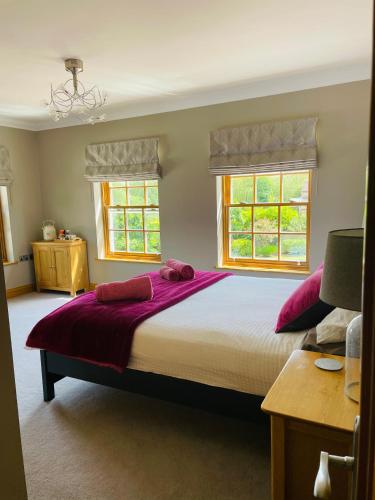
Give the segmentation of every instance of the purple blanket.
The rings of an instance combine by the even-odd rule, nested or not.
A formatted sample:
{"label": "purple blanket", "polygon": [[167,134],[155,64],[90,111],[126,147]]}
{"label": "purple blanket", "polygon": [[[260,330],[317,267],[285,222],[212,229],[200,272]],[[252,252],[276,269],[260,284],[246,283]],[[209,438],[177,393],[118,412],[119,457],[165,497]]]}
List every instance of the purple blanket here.
{"label": "purple blanket", "polygon": [[151,279],[154,291],[154,296],[152,300],[142,302],[129,300],[101,303],[96,300],[95,292],[87,292],[49,314],[37,323],[31,332],[26,343],[27,347],[42,349],[93,363],[97,365],[110,367],[120,372],[126,368],[130,357],[133,337],[136,327],[148,318],[222,279],[231,274],[201,271],[197,271],[194,279],[187,281],[172,282],[162,279],[158,272],[147,273]]}

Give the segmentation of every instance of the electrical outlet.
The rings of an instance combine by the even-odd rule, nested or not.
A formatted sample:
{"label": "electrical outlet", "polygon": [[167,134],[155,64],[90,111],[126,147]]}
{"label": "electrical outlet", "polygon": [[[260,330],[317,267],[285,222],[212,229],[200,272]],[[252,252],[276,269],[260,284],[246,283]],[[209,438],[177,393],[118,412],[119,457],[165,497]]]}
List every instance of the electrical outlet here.
{"label": "electrical outlet", "polygon": [[29,259],[29,255],[22,255],[19,257],[19,261],[21,262],[30,260]]}

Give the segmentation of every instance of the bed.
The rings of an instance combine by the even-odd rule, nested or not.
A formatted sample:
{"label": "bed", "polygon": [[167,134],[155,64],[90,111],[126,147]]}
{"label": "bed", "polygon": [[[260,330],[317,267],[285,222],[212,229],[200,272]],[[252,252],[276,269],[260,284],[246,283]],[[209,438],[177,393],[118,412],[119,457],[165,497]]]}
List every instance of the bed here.
{"label": "bed", "polygon": [[60,379],[67,376],[206,409],[230,415],[254,418],[259,412],[259,404],[275,380],[293,350],[301,348],[307,332],[275,334],[274,327],[278,313],[284,301],[300,284],[300,280],[229,276],[149,318],[139,325],[135,332],[129,364],[122,374],[110,368],[96,366],[90,363],[41,349],[42,376],[45,401],[49,401],[55,397],[54,384]]}

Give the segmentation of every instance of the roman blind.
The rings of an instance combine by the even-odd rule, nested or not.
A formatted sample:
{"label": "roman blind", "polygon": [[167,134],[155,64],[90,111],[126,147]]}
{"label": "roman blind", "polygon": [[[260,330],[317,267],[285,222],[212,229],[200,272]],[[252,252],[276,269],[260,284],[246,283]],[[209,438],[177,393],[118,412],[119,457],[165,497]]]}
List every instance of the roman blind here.
{"label": "roman blind", "polygon": [[6,186],[10,185],[13,179],[13,178],[10,166],[10,160],[9,153],[6,147],[4,146],[0,146],[0,186]]}
{"label": "roman blind", "polygon": [[258,123],[246,126],[219,129],[210,133],[210,156],[209,171],[216,176],[259,173],[316,168],[317,164],[316,117],[308,117],[299,119],[271,122]]}
{"label": "roman blind", "polygon": [[86,166],[85,177],[88,181],[95,182],[102,182],[132,180],[157,179],[161,177],[161,169],[158,156],[158,150],[159,138],[147,138],[128,140],[120,142],[116,142],[88,145],[86,148]]}

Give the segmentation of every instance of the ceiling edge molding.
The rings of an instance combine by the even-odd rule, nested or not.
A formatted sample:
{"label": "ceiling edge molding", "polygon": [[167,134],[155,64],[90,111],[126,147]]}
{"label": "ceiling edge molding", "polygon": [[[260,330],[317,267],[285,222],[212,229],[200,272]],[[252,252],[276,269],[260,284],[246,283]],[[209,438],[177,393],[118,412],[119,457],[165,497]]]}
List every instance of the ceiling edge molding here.
{"label": "ceiling edge molding", "polygon": [[40,131],[40,121],[32,120],[27,120],[19,118],[0,115],[0,127],[14,128],[31,131]]}
{"label": "ceiling edge molding", "polygon": [[[269,96],[341,84],[371,79],[371,67],[369,61],[359,61],[354,63],[345,65],[338,65],[285,75],[280,75],[265,79],[254,80],[244,84],[210,89],[199,92],[192,92],[177,96],[159,97],[151,99],[116,105],[116,109],[108,108],[106,121],[102,123],[129,118],[149,115],[236,101]],[[42,120],[29,120],[5,117],[0,116],[0,126],[19,128],[35,131],[40,131],[75,126],[86,125],[77,122],[74,118],[55,123],[49,117]]]}

